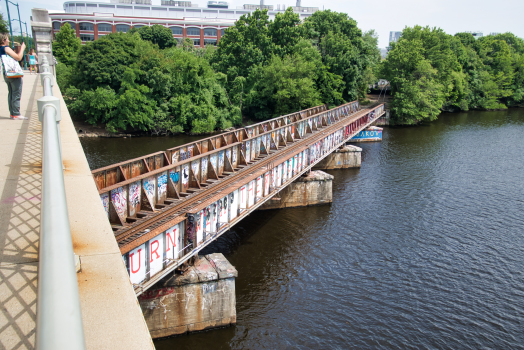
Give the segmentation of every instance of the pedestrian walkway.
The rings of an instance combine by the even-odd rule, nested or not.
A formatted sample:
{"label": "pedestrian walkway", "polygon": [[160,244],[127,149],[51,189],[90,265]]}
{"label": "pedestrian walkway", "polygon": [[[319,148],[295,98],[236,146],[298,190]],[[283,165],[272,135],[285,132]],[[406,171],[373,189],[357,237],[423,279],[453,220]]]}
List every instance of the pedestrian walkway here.
{"label": "pedestrian walkway", "polygon": [[21,113],[29,118],[28,120],[11,120],[7,106],[7,85],[0,80],[0,153],[0,303],[2,307],[0,311],[0,348],[11,349],[30,349],[34,347],[35,337],[37,281],[39,229],[40,223],[41,179],[41,130],[35,101],[43,92],[36,75],[25,76],[21,105]]}
{"label": "pedestrian walkway", "polygon": [[[7,85],[0,80],[0,310],[0,349],[33,349],[35,344],[39,235],[40,227],[42,134],[37,109],[37,101],[43,94],[39,76],[25,74],[20,112],[29,120],[10,120],[7,105]],[[153,344],[133,290],[112,231],[109,225],[84,154],[65,104],[61,98],[62,119],[60,123],[65,186],[74,252],[81,260],[81,272],[77,274],[83,323],[87,349],[154,349]],[[60,98],[60,92],[56,84],[53,88],[53,95]]]}

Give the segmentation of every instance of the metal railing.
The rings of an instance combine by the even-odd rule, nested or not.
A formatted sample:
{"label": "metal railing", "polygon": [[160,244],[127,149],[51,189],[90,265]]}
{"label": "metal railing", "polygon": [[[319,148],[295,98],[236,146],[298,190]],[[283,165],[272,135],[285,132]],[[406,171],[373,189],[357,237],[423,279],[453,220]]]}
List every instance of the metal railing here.
{"label": "metal railing", "polygon": [[49,65],[47,60],[44,56],[42,67],[41,80],[44,90],[44,97],[38,100],[38,110],[43,129],[42,178],[41,226],[40,230],[38,284],[37,314],[36,331],[36,348],[40,350],[81,350],[85,349],[85,344],[75,263],[65,192],[60,140],[59,123],[61,119],[60,112],[60,100],[52,95],[53,76],[49,71]]}

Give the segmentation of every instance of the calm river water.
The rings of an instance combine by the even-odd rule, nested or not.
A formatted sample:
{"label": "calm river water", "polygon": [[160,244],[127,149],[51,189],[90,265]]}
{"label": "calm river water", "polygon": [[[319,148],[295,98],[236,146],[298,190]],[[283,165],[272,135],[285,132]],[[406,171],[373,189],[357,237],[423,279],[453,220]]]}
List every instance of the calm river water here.
{"label": "calm river water", "polygon": [[[329,171],[334,176],[332,205],[254,213],[209,248],[207,252],[222,252],[237,269],[240,276],[236,279],[237,311],[237,326],[176,337],[155,342],[157,349],[344,349],[350,348],[419,349],[509,349],[524,348],[524,109],[502,112],[475,112],[442,115],[438,121],[422,126],[407,128],[385,128],[382,143],[359,144],[363,148],[361,169]],[[188,138],[81,140],[93,168],[187,142]],[[147,142],[149,149],[141,149]]]}

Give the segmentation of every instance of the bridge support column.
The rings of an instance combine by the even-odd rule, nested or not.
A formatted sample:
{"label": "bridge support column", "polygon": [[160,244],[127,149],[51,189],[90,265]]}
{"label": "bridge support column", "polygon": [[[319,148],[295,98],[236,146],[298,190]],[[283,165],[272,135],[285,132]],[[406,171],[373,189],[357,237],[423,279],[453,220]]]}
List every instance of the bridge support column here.
{"label": "bridge support column", "polygon": [[356,146],[351,145],[348,145],[336,150],[314,166],[314,169],[321,169],[325,170],[334,169],[341,169],[350,168],[361,167],[361,155],[362,149]]}
{"label": "bridge support column", "polygon": [[32,8],[32,18],[31,23],[32,33],[36,46],[36,50],[38,53],[38,64],[39,72],[42,72],[41,67],[44,57],[47,57],[48,63],[50,67],[50,72],[55,76],[55,64],[53,59],[52,50],[53,34],[52,23],[47,9]]}
{"label": "bridge support column", "polygon": [[235,278],[238,274],[236,270],[225,258],[222,254],[216,253],[204,256],[200,256],[196,263],[181,275],[174,274],[165,278],[154,287],[139,296],[139,302],[152,338],[158,338],[236,324],[236,311]]}
{"label": "bridge support column", "polygon": [[317,205],[331,203],[332,201],[332,184],[333,176],[322,171],[318,170],[312,172],[306,176],[302,176],[283,189],[270,200],[264,203],[258,210],[277,209],[291,207],[297,207]]}

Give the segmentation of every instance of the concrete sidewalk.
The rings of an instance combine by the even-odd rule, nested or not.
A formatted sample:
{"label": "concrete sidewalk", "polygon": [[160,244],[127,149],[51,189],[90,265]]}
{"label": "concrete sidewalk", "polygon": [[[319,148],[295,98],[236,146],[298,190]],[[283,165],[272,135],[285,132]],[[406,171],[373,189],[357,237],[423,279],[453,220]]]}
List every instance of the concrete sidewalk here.
{"label": "concrete sidewalk", "polygon": [[[7,85],[0,80],[0,306],[0,349],[34,349],[35,335],[38,253],[40,222],[41,180],[41,125],[38,119],[36,100],[43,95],[39,76],[25,74],[21,104],[21,114],[30,118],[23,121],[10,120],[7,105]],[[82,271],[77,274],[78,279],[86,344],[88,349],[154,349],[153,344],[131,285],[116,242],[102,206],[84,154],[68,112],[62,99],[61,104],[62,121],[61,132],[65,183],[71,229],[75,253],[80,256]],[[54,97],[62,96],[56,84],[53,89]]]}

